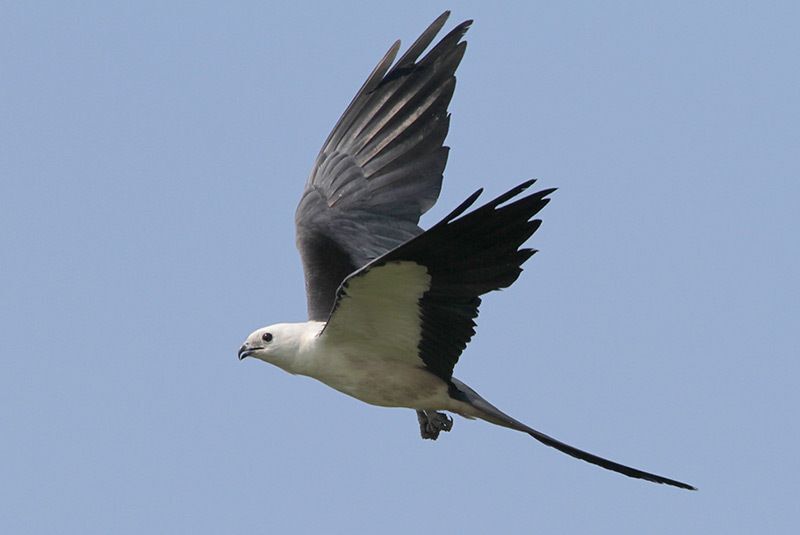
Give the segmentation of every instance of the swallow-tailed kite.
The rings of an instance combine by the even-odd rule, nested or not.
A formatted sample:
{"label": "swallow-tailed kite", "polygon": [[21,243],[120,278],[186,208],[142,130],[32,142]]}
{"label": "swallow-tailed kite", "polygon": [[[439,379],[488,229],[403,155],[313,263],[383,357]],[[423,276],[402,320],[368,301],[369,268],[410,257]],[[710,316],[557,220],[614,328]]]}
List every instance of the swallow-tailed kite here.
{"label": "swallow-tailed kite", "polygon": [[473,335],[482,294],[510,286],[521,274],[521,266],[535,251],[521,246],[541,225],[534,217],[548,202],[553,188],[526,194],[533,181],[523,183],[477,209],[468,211],[482,191],[473,194],[441,221],[424,232],[418,225],[419,217],[433,206],[439,195],[449,148],[443,145],[449,125],[448,107],[455,87],[455,72],[465,52],[463,37],[472,21],[460,23],[420,59],[450,15],[446,11],[431,24],[394,65],[400,42],[395,42],[367,79],[326,140],[316,160],[296,212],[296,240],[304,266],[309,322],[275,324],[252,332],[239,351],[239,358],[255,357],[293,374],[307,375],[343,393],[373,405],[416,409],[422,438],[436,439],[441,431],[450,431],[453,421],[442,410],[524,432],[539,441],[576,458],[631,477],[693,490],[691,485],[606,460],[556,440],[506,415],[452,375],[456,362]]}

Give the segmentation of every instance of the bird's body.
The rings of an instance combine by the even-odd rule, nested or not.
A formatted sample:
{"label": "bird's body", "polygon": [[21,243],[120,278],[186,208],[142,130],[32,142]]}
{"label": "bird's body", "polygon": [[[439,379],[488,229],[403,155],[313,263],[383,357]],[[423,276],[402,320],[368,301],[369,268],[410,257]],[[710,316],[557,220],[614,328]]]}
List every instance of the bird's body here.
{"label": "bird's body", "polygon": [[533,179],[468,212],[482,191],[477,191],[437,224],[425,231],[418,227],[419,219],[438,199],[448,148],[442,145],[450,124],[447,109],[455,84],[455,72],[466,49],[462,38],[472,21],[459,24],[420,59],[448,17],[447,12],[433,22],[392,67],[400,42],[394,44],[366,81],[325,142],[307,183],[296,212],[297,242],[304,265],[309,316],[308,322],[276,324],[253,331],[239,351],[240,359],[251,356],[277,366],[290,373],[311,377],[341,392],[372,405],[415,409],[423,438],[434,439],[453,425],[445,411],[525,432],[541,442],[577,458],[629,476],[689,489],[690,485],[610,461],[562,443],[506,415],[452,375],[454,366],[473,335],[482,295],[512,285],[535,250],[522,247],[542,223],[533,217],[546,206],[553,188],[526,194]]}
{"label": "bird's body", "polygon": [[334,389],[366,403],[377,406],[435,410],[454,410],[457,406],[448,394],[448,384],[422,366],[413,362],[417,357],[406,354],[387,352],[383,344],[366,341],[334,340],[319,333],[325,328],[323,322],[306,322],[269,327],[276,339],[284,332],[295,339],[291,341],[290,357],[275,364],[289,373],[311,377]]}

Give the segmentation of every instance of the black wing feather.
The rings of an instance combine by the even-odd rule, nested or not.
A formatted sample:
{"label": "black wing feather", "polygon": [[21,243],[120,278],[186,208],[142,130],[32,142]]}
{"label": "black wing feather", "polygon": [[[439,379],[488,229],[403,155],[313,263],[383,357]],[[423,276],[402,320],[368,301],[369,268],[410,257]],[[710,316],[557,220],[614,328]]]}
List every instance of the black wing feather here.
{"label": "black wing feather", "polygon": [[[540,220],[531,219],[550,201],[547,197],[554,189],[543,190],[503,205],[535,182],[531,180],[520,185],[466,215],[461,216],[476,200],[480,193],[476,192],[441,221],[430,229],[383,255],[351,275],[348,279],[363,275],[370,269],[393,262],[412,262],[425,267],[431,278],[430,287],[424,294],[418,304],[421,321],[421,337],[418,344],[419,356],[430,371],[449,383],[455,363],[475,332],[475,322],[481,301],[480,296],[490,291],[508,287],[517,279],[522,270],[521,266],[535,251],[519,247],[539,228]],[[346,280],[338,292],[339,298],[345,295]]]}

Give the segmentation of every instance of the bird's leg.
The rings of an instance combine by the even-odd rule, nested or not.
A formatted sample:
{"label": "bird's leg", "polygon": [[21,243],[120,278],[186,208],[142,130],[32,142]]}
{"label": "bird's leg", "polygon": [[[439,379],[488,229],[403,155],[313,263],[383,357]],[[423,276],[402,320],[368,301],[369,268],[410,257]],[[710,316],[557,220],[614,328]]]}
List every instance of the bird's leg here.
{"label": "bird's leg", "polygon": [[436,440],[442,430],[446,432],[451,430],[453,423],[453,419],[444,413],[433,411],[427,411],[417,410],[417,415],[420,426],[420,432],[423,439],[427,439]]}

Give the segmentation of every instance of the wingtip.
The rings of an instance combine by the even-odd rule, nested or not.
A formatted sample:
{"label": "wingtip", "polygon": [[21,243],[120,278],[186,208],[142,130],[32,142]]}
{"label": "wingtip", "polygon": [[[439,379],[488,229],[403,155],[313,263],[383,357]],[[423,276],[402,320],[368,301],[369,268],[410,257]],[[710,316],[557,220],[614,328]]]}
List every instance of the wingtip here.
{"label": "wingtip", "polygon": [[543,199],[546,198],[545,200],[549,201],[551,199],[547,198],[547,197],[557,191],[558,188],[547,188],[547,189],[540,191],[539,194]]}
{"label": "wingtip", "polygon": [[395,68],[407,66],[412,64],[417,61],[422,52],[430,45],[444,26],[450,14],[449,9],[437,17],[420,35],[405,52],[398,61]]}
{"label": "wingtip", "polygon": [[[485,208],[490,209],[494,209],[513,198],[517,196],[527,189],[536,182],[536,179],[531,179],[512,188],[494,199],[485,205]],[[539,195],[537,192],[532,195]]]}
{"label": "wingtip", "polygon": [[[368,94],[372,92],[380,86],[384,77],[394,61],[399,51],[402,41],[398,39],[392,44],[379,62],[375,67],[356,95],[356,96],[345,111],[343,117],[347,114],[354,102],[363,94]],[[337,130],[335,126],[334,131]]]}
{"label": "wingtip", "polygon": [[478,198],[483,192],[483,188],[479,188],[457,207],[453,210],[435,226],[443,225],[447,224],[459,216],[475,203]]}
{"label": "wingtip", "polygon": [[[538,179],[533,178],[526,181],[517,186],[518,187],[514,189],[519,189],[519,192],[529,188],[532,185],[537,182]],[[537,191],[537,195],[544,197],[553,193],[559,189],[556,186],[551,188],[547,188],[538,192]]]}

